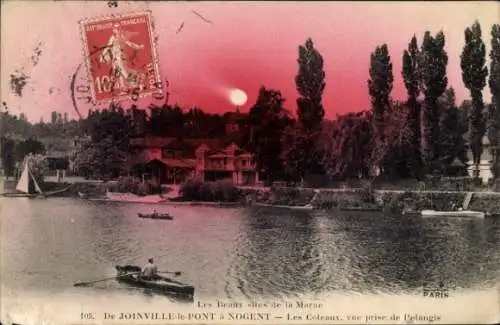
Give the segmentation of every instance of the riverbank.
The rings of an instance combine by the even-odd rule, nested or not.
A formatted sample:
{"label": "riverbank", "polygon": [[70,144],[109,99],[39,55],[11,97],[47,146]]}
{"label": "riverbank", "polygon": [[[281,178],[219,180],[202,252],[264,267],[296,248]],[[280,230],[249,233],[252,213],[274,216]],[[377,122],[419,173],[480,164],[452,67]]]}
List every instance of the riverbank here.
{"label": "riverbank", "polygon": [[381,211],[393,213],[401,213],[405,211],[420,211],[426,209],[433,209],[445,211],[451,211],[459,208],[482,211],[492,215],[500,215],[500,192],[473,192],[451,191],[390,190],[382,189],[373,190],[361,189],[319,189],[297,188],[282,188],[276,189],[272,188],[266,191],[256,189],[253,193],[247,193],[246,199],[250,198],[249,203],[296,207],[310,207],[311,209],[357,211]]}
{"label": "riverbank", "polygon": [[[500,215],[500,192],[474,191],[459,191],[382,189],[342,188],[329,188],[319,189],[295,187],[236,187],[229,184],[215,184],[212,189],[204,184],[200,189],[200,193],[195,193],[193,197],[189,197],[193,192],[182,193],[179,185],[172,186],[162,199],[148,200],[147,196],[143,197],[139,196],[132,201],[136,203],[144,203],[184,205],[201,205],[225,207],[246,206],[252,206],[288,208],[303,210],[315,210],[380,211],[391,213],[399,213],[411,211],[417,212],[426,209],[433,209],[445,211],[455,210],[459,208],[474,210],[485,212],[491,215]],[[95,182],[76,182],[69,185],[69,189],[61,195],[77,197],[84,193],[85,198],[93,200],[124,202],[130,201],[118,197],[110,200],[107,194],[108,184]]]}
{"label": "riverbank", "polygon": [[246,206],[289,208],[299,210],[327,210],[384,212],[397,214],[406,211],[420,211],[426,209],[433,209],[445,211],[451,211],[459,208],[475,210],[485,212],[491,215],[500,215],[500,192],[473,192],[451,191],[390,190],[382,189],[375,190],[357,189],[321,189],[276,187],[266,188],[262,187],[258,188],[241,187],[237,189],[237,195],[233,194],[226,200],[207,200],[201,197],[196,200],[191,200],[182,196],[161,202],[160,204],[198,205],[225,207]]}

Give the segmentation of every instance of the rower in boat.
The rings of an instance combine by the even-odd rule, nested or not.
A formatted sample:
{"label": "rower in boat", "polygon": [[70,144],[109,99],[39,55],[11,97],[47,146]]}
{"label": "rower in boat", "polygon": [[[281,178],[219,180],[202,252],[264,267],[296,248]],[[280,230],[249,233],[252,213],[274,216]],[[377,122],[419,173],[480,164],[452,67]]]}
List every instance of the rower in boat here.
{"label": "rower in boat", "polygon": [[158,272],[157,267],[154,263],[154,262],[153,258],[149,258],[148,261],[148,263],[144,266],[141,274],[141,278],[145,280],[154,280],[158,278]]}

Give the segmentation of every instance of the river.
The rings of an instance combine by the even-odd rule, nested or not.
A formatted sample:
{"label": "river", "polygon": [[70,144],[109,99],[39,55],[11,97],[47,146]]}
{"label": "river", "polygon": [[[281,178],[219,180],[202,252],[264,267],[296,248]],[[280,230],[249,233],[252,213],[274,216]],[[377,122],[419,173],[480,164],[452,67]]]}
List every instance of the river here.
{"label": "river", "polygon": [[[196,287],[196,300],[320,299],[332,295],[352,296],[375,295],[421,297],[422,286],[437,286],[441,283],[457,292],[475,292],[492,290],[500,281],[500,219],[469,220],[391,216],[381,214],[312,212],[262,208],[225,208],[173,205],[156,205],[157,212],[170,212],[174,217],[173,221],[142,219],[136,213],[152,211],[153,205],[122,203],[97,202],[68,198],[41,199],[1,198],[0,203],[0,240],[2,313],[8,311],[11,316],[29,308],[31,315],[42,312],[34,307],[49,298],[57,302],[51,305],[55,314],[60,307],[82,311],[83,306],[112,301],[132,304],[163,302],[163,298],[152,296],[114,281],[104,281],[88,287],[73,287],[73,283],[113,276],[116,264],[143,264],[153,256],[160,270],[182,271],[178,279]],[[77,307],[62,303],[71,299],[80,301]]]}

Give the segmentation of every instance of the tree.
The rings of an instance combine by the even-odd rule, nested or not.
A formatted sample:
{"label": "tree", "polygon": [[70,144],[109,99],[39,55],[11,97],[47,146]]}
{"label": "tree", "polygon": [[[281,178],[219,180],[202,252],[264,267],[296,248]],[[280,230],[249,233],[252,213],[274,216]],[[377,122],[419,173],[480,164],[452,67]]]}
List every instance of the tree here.
{"label": "tree", "polygon": [[32,137],[32,138],[20,142],[16,145],[15,150],[15,161],[18,162],[23,161],[25,157],[29,154],[45,154],[46,150],[43,144],[39,141]]}
{"label": "tree", "polygon": [[1,160],[4,171],[6,178],[13,176],[15,171],[15,143],[12,139],[2,136],[1,139]]}
{"label": "tree", "polygon": [[[467,131],[467,113],[463,107],[460,109],[456,107],[455,100],[455,94],[453,88],[448,88],[438,102],[442,111],[440,119],[439,148],[440,154],[440,161],[436,165],[442,174],[453,176],[463,176],[467,175],[467,165],[468,161],[467,152],[467,145],[465,139],[465,135]],[[461,163],[460,169],[452,164],[457,161]]]}
{"label": "tree", "polygon": [[151,135],[160,136],[180,137],[183,135],[184,115],[182,110],[180,106],[176,105],[172,107],[167,105],[160,107],[153,107],[151,110],[151,116],[147,124],[148,129]]}
{"label": "tree", "polygon": [[94,111],[90,112],[88,118],[87,118],[85,127],[94,144],[109,137],[113,144],[115,146],[120,150],[124,151],[128,150],[129,144],[129,138],[132,131],[132,125],[131,117],[127,115],[122,107],[116,106],[112,106],[108,109],[104,109],[100,111]]}
{"label": "tree", "polygon": [[286,129],[282,140],[284,145],[284,149],[281,158],[284,164],[284,168],[286,172],[288,180],[303,180],[310,170],[310,165],[313,142],[308,133],[302,131],[298,126],[294,125]]}
{"label": "tree", "polygon": [[418,98],[420,94],[421,80],[421,68],[419,63],[420,51],[419,52],[416,36],[414,35],[409,44],[408,49],[403,52],[403,63],[402,74],[407,91],[408,97],[406,105],[409,109],[408,122],[414,135],[413,140],[411,145],[413,150],[410,153],[410,167],[414,172],[414,176],[420,176],[421,166],[420,141],[421,141],[420,126],[420,105]]}
{"label": "tree", "polygon": [[439,158],[438,146],[440,111],[438,103],[438,99],[446,89],[448,82],[446,75],[446,69],[448,61],[448,56],[444,49],[445,45],[445,36],[441,30],[434,38],[427,30],[424,36],[421,52],[422,90],[425,97],[424,102],[424,107],[422,111],[421,130],[421,150],[424,167],[426,173],[432,173],[436,171],[435,163]]}
{"label": "tree", "polygon": [[332,134],[332,142],[322,159],[325,171],[329,178],[333,180],[343,180],[351,178],[365,178],[370,176],[370,160],[372,141],[372,112],[360,112],[358,113],[349,113],[338,117],[334,126]]}
{"label": "tree", "polygon": [[113,144],[113,140],[111,136],[107,136],[99,141],[84,143],[81,147],[77,149],[72,158],[73,164],[79,174],[86,177],[90,177],[98,179],[102,178],[106,179],[119,177],[127,167],[127,152],[121,150]]}
{"label": "tree", "polygon": [[309,37],[304,46],[299,46],[299,59],[298,57],[299,71],[295,79],[296,87],[300,96],[297,100],[297,114],[301,127],[305,131],[310,131],[321,126],[324,115],[324,109],[322,103],[322,96],[325,86],[325,73],[323,69],[323,59],[320,53],[314,47],[313,41]]}
{"label": "tree", "polygon": [[51,122],[52,124],[56,124],[57,122],[57,120],[58,116],[56,111],[52,111],[51,114]]}
{"label": "tree", "polygon": [[414,137],[414,131],[411,126],[409,117],[411,113],[411,109],[403,103],[392,101],[385,113],[385,118],[386,124],[384,130],[384,141],[379,149],[383,152],[385,160],[385,175],[394,178],[408,178],[413,176],[412,163],[412,156],[413,150],[412,145]]}
{"label": "tree", "polygon": [[370,75],[370,79],[368,81],[368,88],[371,99],[373,119],[372,121],[374,142],[376,156],[372,159],[377,166],[381,164],[383,170],[385,152],[380,149],[385,141],[384,136],[385,112],[388,108],[390,104],[390,96],[393,86],[393,76],[391,58],[390,58],[387,45],[385,44],[376,47],[375,51],[371,54],[370,67],[369,71]]}
{"label": "tree", "polygon": [[283,164],[280,158],[283,149],[281,141],[284,130],[290,122],[289,114],[283,106],[285,100],[279,91],[260,87],[259,94],[256,102],[251,108],[249,112],[248,121],[249,126],[246,132],[247,146],[245,149],[254,153],[254,161],[258,170],[264,172],[269,182],[273,181],[283,177]]}
{"label": "tree", "polygon": [[493,163],[491,169],[493,177],[496,179],[500,178],[500,25],[496,24],[492,26],[491,34],[492,38],[491,43],[490,60],[491,58],[490,68],[489,85],[492,98],[489,112],[488,125],[488,136],[491,146],[491,152],[493,159]]}
{"label": "tree", "polygon": [[475,168],[475,177],[479,177],[479,168],[480,160],[483,149],[483,145],[482,140],[486,130],[485,122],[483,114],[484,106],[482,95],[482,91],[486,84],[486,78],[488,73],[485,58],[486,54],[485,45],[481,38],[481,30],[479,22],[476,21],[471,27],[466,28],[465,33],[465,43],[461,57],[462,79],[466,88],[468,88],[470,92],[472,100],[472,109],[469,122],[469,141]]}
{"label": "tree", "polygon": [[130,115],[126,114],[123,108],[112,105],[109,109],[105,109],[101,111],[92,111],[87,118],[85,127],[88,131],[90,140],[78,149],[73,158],[75,168],[83,172],[87,176],[91,176],[101,178],[115,178],[128,169],[127,161],[127,157],[129,146],[129,140],[132,133],[132,123]]}

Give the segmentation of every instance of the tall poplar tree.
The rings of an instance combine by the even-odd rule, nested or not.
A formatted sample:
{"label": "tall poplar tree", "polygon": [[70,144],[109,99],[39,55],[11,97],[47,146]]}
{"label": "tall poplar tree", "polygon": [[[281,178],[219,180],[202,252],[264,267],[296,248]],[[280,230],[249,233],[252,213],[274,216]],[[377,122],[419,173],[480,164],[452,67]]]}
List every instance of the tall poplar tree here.
{"label": "tall poplar tree", "polygon": [[297,115],[299,123],[298,129],[293,130],[295,134],[290,137],[287,136],[287,141],[290,145],[285,154],[287,169],[302,179],[306,176],[313,173],[314,166],[314,162],[318,160],[316,157],[316,142],[320,134],[323,120],[325,112],[322,104],[322,97],[325,86],[325,73],[323,69],[324,64],[322,56],[314,46],[312,39],[308,38],[304,45],[300,45],[298,49],[298,59],[299,71],[295,78],[296,88],[300,96],[297,100]]}
{"label": "tall poplar tree", "polygon": [[412,144],[411,156],[409,160],[409,166],[414,172],[414,176],[419,176],[421,167],[420,142],[421,137],[420,130],[420,114],[421,110],[418,98],[420,94],[421,74],[419,60],[420,54],[416,37],[414,34],[408,46],[408,49],[403,52],[403,63],[402,74],[405,86],[407,90],[408,97],[406,105],[409,109],[408,122],[414,136]]}
{"label": "tall poplar tree", "polygon": [[[440,119],[440,127],[439,142],[440,158],[438,166],[441,173],[452,176],[463,176],[467,175],[467,148],[465,136],[467,129],[467,119],[462,119],[462,112],[456,105],[456,98],[454,88],[448,88],[439,99],[440,108],[442,112]],[[459,169],[457,166],[452,166],[456,159],[463,164]]]}
{"label": "tall poplar tree", "polygon": [[248,117],[248,122],[249,126],[247,139],[249,140],[247,146],[250,151],[255,153],[254,157],[254,161],[258,169],[266,174],[267,180],[271,182],[283,177],[283,163],[280,158],[282,151],[282,145],[281,140],[284,131],[290,122],[287,110],[283,107],[285,100],[280,93],[282,92],[272,89],[267,89],[261,86],[256,103],[251,107]]}
{"label": "tall poplar tree", "polygon": [[322,97],[325,86],[325,73],[323,69],[323,60],[322,56],[314,46],[312,39],[308,38],[304,46],[299,46],[299,56],[298,61],[299,67],[299,71],[295,79],[297,91],[301,95],[297,100],[297,115],[302,129],[307,132],[320,127],[324,116],[324,109],[322,103]]}
{"label": "tall poplar tree", "polygon": [[484,106],[482,95],[482,91],[486,84],[486,79],[488,72],[486,65],[486,54],[485,45],[481,37],[481,28],[479,22],[476,21],[472,26],[465,29],[465,44],[461,56],[462,79],[466,88],[468,88],[470,92],[472,100],[472,109],[469,120],[469,142],[472,153],[475,173],[475,177],[479,177],[479,167],[481,155],[483,151],[483,145],[482,140],[486,131],[485,121],[483,112]]}
{"label": "tall poplar tree", "polygon": [[496,179],[500,178],[500,25],[496,24],[492,26],[491,35],[492,36],[491,43],[490,59],[491,59],[490,67],[489,84],[490,90],[492,97],[489,114],[488,125],[488,136],[491,146],[491,151],[493,159],[493,163],[491,169],[493,177]]}
{"label": "tall poplar tree", "polygon": [[439,98],[447,88],[448,82],[446,74],[446,69],[448,61],[448,56],[444,49],[445,43],[445,36],[441,30],[434,38],[428,30],[424,36],[423,43],[421,47],[421,59],[422,91],[425,97],[422,111],[421,128],[421,144],[422,156],[425,172],[430,173],[434,172],[439,158],[439,153],[438,149],[440,110],[438,102]]}
{"label": "tall poplar tree", "polygon": [[392,64],[387,45],[384,44],[380,46],[377,46],[375,50],[371,55],[368,85],[372,108],[373,118],[372,122],[374,141],[374,161],[377,165],[382,161],[386,153],[384,152],[383,148],[385,148],[384,128],[386,111],[389,109],[390,101],[390,96],[393,86],[393,77]]}

